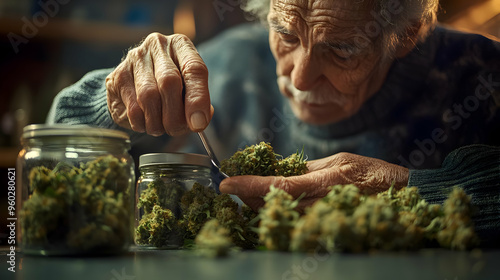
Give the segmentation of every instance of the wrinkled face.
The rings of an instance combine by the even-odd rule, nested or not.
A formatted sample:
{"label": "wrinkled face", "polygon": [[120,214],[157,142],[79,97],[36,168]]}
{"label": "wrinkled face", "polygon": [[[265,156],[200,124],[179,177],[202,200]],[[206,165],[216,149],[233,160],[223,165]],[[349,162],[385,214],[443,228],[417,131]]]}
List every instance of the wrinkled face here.
{"label": "wrinkled face", "polygon": [[391,62],[382,58],[382,51],[369,42],[377,41],[377,37],[373,35],[369,36],[363,32],[369,22],[373,22],[371,1],[360,2],[348,0],[272,0],[268,20],[270,31],[270,46],[277,63],[278,84],[283,95],[289,99],[293,111],[299,119],[312,124],[325,124],[340,121],[356,113],[364,102],[381,87]]}

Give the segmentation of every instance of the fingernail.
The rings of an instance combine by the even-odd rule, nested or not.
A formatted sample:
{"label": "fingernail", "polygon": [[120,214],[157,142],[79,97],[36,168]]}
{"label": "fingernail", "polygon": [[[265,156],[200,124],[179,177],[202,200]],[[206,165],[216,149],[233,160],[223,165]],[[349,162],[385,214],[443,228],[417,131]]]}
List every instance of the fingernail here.
{"label": "fingernail", "polygon": [[225,193],[230,194],[237,195],[236,190],[237,192],[237,188],[233,185],[229,184],[223,181],[226,181],[224,180],[220,183],[219,188],[219,189],[221,193]]}
{"label": "fingernail", "polygon": [[200,111],[197,111],[192,114],[190,119],[192,127],[196,130],[200,130],[204,129],[207,125],[207,121],[204,113]]}
{"label": "fingernail", "polygon": [[132,125],[130,125],[130,129],[136,132],[143,133],[147,132],[146,131],[144,128]]}
{"label": "fingernail", "polygon": [[158,137],[163,135],[163,132],[157,131],[153,132],[150,134],[155,137]]}

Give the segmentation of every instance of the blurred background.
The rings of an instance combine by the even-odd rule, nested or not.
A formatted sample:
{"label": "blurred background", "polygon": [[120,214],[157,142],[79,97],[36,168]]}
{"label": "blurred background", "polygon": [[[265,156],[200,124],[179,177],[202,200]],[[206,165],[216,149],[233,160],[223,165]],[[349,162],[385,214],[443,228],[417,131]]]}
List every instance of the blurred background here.
{"label": "blurred background", "polygon": [[[96,0],[0,0],[0,173],[3,189],[0,193],[0,246],[5,245],[7,205],[6,201],[7,189],[7,168],[15,167],[16,156],[20,148],[19,143],[20,133],[25,125],[35,123],[43,123],[55,95],[63,88],[74,83],[90,70],[116,66],[129,48],[137,44],[151,32],[159,32],[164,34],[179,33],[187,34],[197,45],[211,38],[227,28],[247,21],[239,6],[240,1],[230,0]],[[441,0],[439,21],[457,28],[500,37],[500,0]]]}

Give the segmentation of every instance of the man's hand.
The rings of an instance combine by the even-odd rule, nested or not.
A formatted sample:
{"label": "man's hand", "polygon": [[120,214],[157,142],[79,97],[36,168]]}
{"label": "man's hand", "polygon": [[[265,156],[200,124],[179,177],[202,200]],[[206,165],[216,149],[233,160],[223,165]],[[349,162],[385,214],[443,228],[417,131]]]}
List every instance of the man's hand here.
{"label": "man's hand", "polygon": [[[186,36],[182,35],[165,36],[158,33],[153,33],[148,36],[141,45],[129,51],[126,57],[106,79],[107,96],[108,108],[113,119],[118,125],[139,132],[144,132],[156,136],[166,133],[173,136],[183,134],[190,130],[195,131],[203,131],[210,121],[213,114],[213,108],[210,104],[210,99],[208,89],[208,70],[193,44]],[[185,96],[183,96],[183,89],[185,85]]]}
{"label": "man's hand", "polygon": [[221,192],[237,195],[242,201],[253,209],[256,210],[264,205],[263,197],[269,190],[271,184],[286,191],[296,198],[304,193],[305,195],[299,202],[298,210],[303,211],[306,207],[312,205],[316,200],[325,196],[329,191],[328,187],[339,184],[354,184],[365,194],[371,194],[387,190],[393,183],[397,189],[407,185],[409,173],[408,169],[403,167],[380,160],[348,153],[339,153],[332,156],[325,158],[308,162],[309,171],[306,175],[288,177],[260,176],[237,176],[228,178],[222,181],[219,188]]}

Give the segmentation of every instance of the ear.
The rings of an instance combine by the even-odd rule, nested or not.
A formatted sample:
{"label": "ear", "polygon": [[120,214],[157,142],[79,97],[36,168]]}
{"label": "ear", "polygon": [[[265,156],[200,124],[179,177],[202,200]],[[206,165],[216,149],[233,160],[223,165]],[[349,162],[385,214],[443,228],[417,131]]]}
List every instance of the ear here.
{"label": "ear", "polygon": [[414,24],[407,28],[403,38],[401,38],[401,40],[397,48],[396,47],[396,52],[395,54],[397,58],[402,58],[404,57],[413,50],[417,43],[418,43],[420,30],[423,24],[419,22]]}

